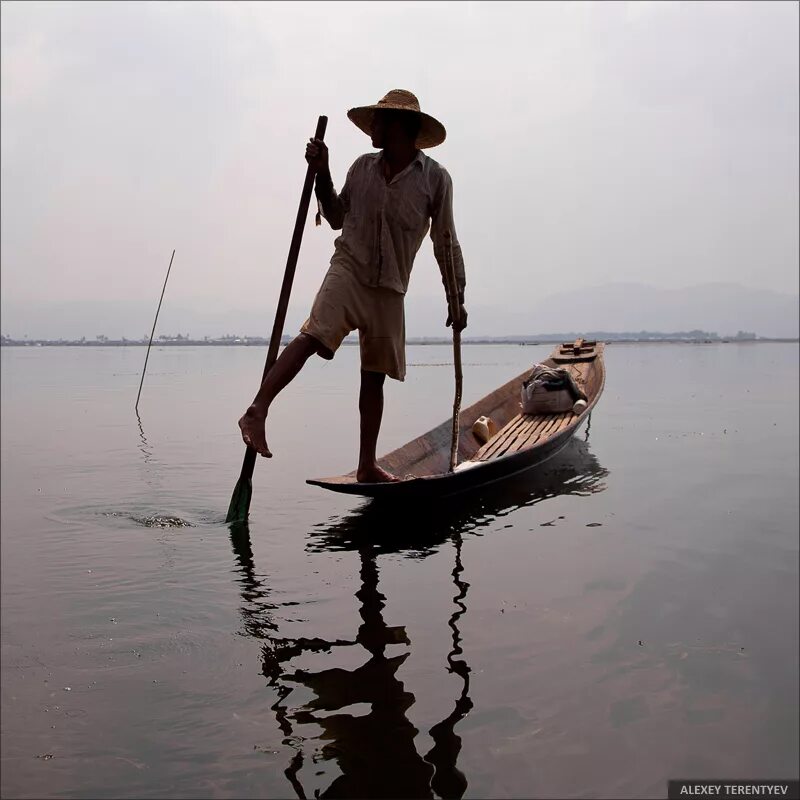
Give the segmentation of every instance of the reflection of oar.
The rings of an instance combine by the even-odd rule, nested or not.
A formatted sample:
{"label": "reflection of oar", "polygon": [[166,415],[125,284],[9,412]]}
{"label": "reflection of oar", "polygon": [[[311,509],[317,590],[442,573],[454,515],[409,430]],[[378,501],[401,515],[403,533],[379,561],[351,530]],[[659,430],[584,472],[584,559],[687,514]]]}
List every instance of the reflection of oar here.
{"label": "reflection of oar", "polygon": [[452,256],[452,239],[451,234],[448,229],[445,233],[445,272],[448,304],[453,332],[453,343],[456,389],[453,409],[452,440],[449,470],[452,472],[455,468],[457,459],[460,407],[462,395],[462,386],[463,380],[461,358],[461,334],[458,324],[460,320],[460,307],[457,284]]}
{"label": "reflection of oar", "polygon": [[[309,164],[306,175],[290,248],[264,370],[262,378],[262,382],[277,359],[290,295],[305,223],[308,213],[315,172]],[[252,478],[257,456],[255,448],[247,447],[240,475],[231,499],[226,519],[228,523],[247,519],[252,496]],[[314,139],[323,140],[327,124],[327,117],[320,115]]]}
{"label": "reflection of oar", "polygon": [[[274,643],[270,635],[278,626],[268,612],[274,607],[268,601],[268,590],[256,574],[248,524],[246,520],[241,522],[235,522],[229,526],[231,541],[240,572],[242,606],[241,613],[247,633],[255,639],[264,641],[262,649],[262,672],[268,680],[268,685],[276,690],[278,699],[271,707],[275,714],[280,729],[284,736],[284,743],[291,744],[295,738],[284,701],[292,690],[280,681],[283,676],[280,655],[275,652]],[[307,796],[297,776],[303,765],[303,753],[296,747],[288,768],[283,771],[300,800],[306,800]]]}

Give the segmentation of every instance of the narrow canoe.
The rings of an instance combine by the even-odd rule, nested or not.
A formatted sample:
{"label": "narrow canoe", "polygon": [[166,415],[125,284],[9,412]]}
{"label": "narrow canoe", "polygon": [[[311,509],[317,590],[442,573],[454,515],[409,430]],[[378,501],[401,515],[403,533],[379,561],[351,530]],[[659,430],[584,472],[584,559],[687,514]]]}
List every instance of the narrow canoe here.
{"label": "narrow canoe", "polygon": [[[396,500],[453,495],[501,480],[541,464],[562,449],[587,419],[600,397],[605,384],[604,343],[578,341],[558,346],[543,364],[567,369],[587,397],[587,406],[579,415],[572,412],[530,415],[520,413],[521,386],[532,370],[527,370],[461,412],[459,418],[458,464],[454,472],[449,472],[452,419],[446,420],[436,427],[379,459],[380,466],[404,479],[394,483],[362,483],[357,481],[355,472],[329,478],[309,479],[307,483],[336,492]],[[473,423],[481,416],[490,417],[500,430],[483,445],[472,432]]]}

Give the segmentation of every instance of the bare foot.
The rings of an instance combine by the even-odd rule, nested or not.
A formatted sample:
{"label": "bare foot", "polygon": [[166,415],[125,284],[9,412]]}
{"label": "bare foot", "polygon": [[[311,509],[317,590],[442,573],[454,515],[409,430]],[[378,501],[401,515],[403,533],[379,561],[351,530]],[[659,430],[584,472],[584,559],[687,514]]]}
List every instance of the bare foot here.
{"label": "bare foot", "polygon": [[361,483],[399,482],[401,479],[376,465],[370,467],[359,468],[357,472],[357,481]]}
{"label": "bare foot", "polygon": [[258,411],[254,406],[250,406],[238,422],[242,435],[242,439],[247,446],[251,447],[264,457],[271,458],[272,454],[269,449],[266,441],[265,430],[266,415]]}

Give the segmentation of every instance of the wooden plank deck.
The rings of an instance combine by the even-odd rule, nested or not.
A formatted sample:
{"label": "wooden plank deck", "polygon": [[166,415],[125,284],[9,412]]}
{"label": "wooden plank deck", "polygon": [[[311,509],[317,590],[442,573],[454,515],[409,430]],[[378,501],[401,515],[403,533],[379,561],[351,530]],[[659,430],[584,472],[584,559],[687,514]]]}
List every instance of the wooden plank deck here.
{"label": "wooden plank deck", "polygon": [[[472,456],[471,461],[487,461],[507,456],[544,443],[550,438],[560,433],[579,418],[570,411],[562,413],[529,415],[520,413],[514,417],[491,439]],[[557,359],[561,366],[569,370],[578,385],[591,397],[594,392],[594,365],[596,356],[593,347],[583,347],[580,353],[570,352]],[[591,350],[585,354],[584,350]]]}
{"label": "wooden plank deck", "polygon": [[536,444],[540,444],[565,429],[569,424],[579,418],[570,411],[558,414],[538,415],[519,414],[491,439],[477,451],[471,461],[486,461],[498,458],[524,450]]}

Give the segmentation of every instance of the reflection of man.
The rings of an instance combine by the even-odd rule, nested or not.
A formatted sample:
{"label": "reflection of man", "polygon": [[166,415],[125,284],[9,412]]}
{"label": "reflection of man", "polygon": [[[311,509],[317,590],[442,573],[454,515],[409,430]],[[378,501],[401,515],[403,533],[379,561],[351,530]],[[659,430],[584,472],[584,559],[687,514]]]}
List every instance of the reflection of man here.
{"label": "reflection of man", "polygon": [[[404,628],[388,626],[383,618],[384,598],[378,588],[378,571],[371,545],[359,551],[361,562],[361,585],[356,597],[362,602],[359,611],[362,621],[355,640],[371,655],[367,661],[353,670],[334,668],[314,672],[300,669],[291,674],[291,680],[312,690],[316,696],[292,715],[296,723],[320,726],[323,732],[320,738],[326,742],[321,754],[327,759],[334,759],[342,773],[318,796],[327,798],[433,798],[430,786],[435,767],[419,755],[415,745],[418,730],[407,717],[407,711],[415,702],[415,695],[407,690],[397,673],[411,652],[388,656],[386,652],[387,645],[410,644]],[[370,712],[363,715],[352,714],[350,706],[367,703]]]}
{"label": "reflection of man", "polygon": [[[274,609],[267,586],[256,575],[248,530],[237,530],[231,537],[241,576],[242,615],[247,634],[261,643],[262,672],[279,697],[272,707],[286,743],[291,742],[295,753],[284,773],[299,797],[311,796],[300,783],[308,746],[316,749],[322,741],[321,759],[335,761],[341,773],[325,788],[314,792],[314,796],[325,798],[400,798],[463,797],[468,781],[456,764],[461,752],[461,739],[454,729],[473,707],[469,694],[470,669],[464,659],[459,621],[465,612],[469,584],[462,579],[461,534],[455,534],[454,609],[448,622],[453,636],[447,671],[460,677],[464,685],[451,713],[428,730],[434,745],[424,756],[418,751],[419,731],[409,719],[409,710],[417,700],[399,674],[411,650],[395,654],[388,648],[411,643],[403,626],[389,626],[384,617],[387,597],[380,591],[377,555],[371,536],[377,517],[385,521],[385,513],[366,507],[339,523],[323,526],[318,544],[322,550],[356,550],[359,558],[358,612],[360,622],[355,640],[327,640],[317,637],[285,638],[273,615]],[[293,660],[312,653],[333,654],[338,648],[357,646],[368,653],[368,659],[353,669],[338,667],[312,669],[292,666]],[[428,544],[439,544],[454,533],[452,513],[446,520],[427,519],[423,537]],[[314,697],[304,697],[299,707],[291,707],[286,701],[297,686],[309,688]],[[388,523],[391,527],[400,523],[402,512]],[[358,705],[370,707],[366,714],[355,710]],[[318,750],[311,761],[319,766]],[[408,532],[407,519],[401,530]]]}
{"label": "reflection of man", "polygon": [[357,480],[364,482],[394,481],[398,479],[377,465],[376,448],[383,410],[383,386],[386,375],[401,381],[405,375],[405,333],[404,300],[414,259],[429,229],[445,288],[445,231],[452,234],[452,250],[459,291],[460,327],[466,327],[467,312],[463,309],[465,280],[464,267],[452,217],[452,182],[446,170],[421,150],[442,143],[446,134],[440,122],[420,111],[416,96],[404,90],[392,90],[376,105],[350,109],[347,117],[372,138],[372,144],[381,152],[364,154],[352,164],[340,194],[335,191],[329,169],[327,146],[320,140],[311,140],[306,149],[306,159],[316,173],[316,192],[321,211],[333,229],[341,229],[329,269],[299,336],[286,346],[239,423],[245,443],[267,458],[271,456],[265,437],[265,419],[273,399],[295,377],[313,353],[330,360],[347,334],[358,329],[361,353],[361,382],[359,406],[361,416],[360,447]]}

